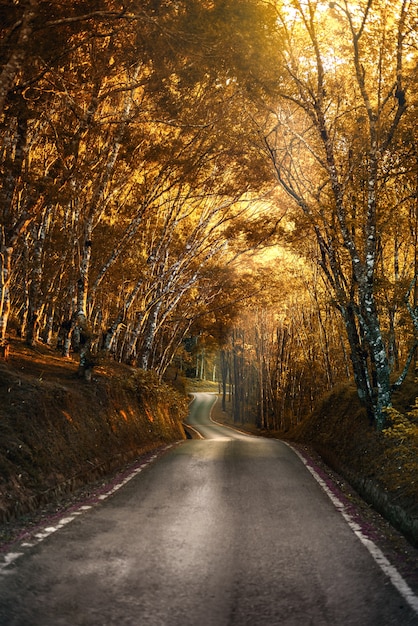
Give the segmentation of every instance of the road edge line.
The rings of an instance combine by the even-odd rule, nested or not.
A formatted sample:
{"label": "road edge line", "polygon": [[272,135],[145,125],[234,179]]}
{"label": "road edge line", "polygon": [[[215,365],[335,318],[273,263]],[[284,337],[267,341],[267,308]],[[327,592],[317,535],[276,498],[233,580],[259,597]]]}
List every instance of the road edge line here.
{"label": "road edge line", "polygon": [[388,578],[403,598],[414,611],[418,615],[418,597],[413,591],[398,570],[389,561],[378,546],[369,538],[364,534],[360,526],[353,519],[347,511],[343,502],[331,490],[325,482],[312,466],[307,458],[302,453],[287,442],[280,440],[287,446],[299,457],[307,469],[329,498],[335,507],[348,524],[351,529],[368,551],[376,563]]}
{"label": "road edge line", "polygon": [[[117,473],[115,482],[110,481],[106,488],[90,498],[86,505],[83,501],[65,510],[54,519],[53,525],[49,524],[47,520],[40,524],[36,532],[32,533],[28,533],[28,538],[23,537],[10,543],[10,549],[0,555],[0,577],[8,574],[8,567],[25,554],[27,550],[36,546],[48,537],[58,531],[84,513],[98,506],[139,474],[144,469],[153,463],[160,455],[182,442],[177,442],[169,443],[153,452],[152,455],[145,459],[139,459],[134,463],[125,471]],[[14,549],[20,549],[20,551],[14,551]]]}

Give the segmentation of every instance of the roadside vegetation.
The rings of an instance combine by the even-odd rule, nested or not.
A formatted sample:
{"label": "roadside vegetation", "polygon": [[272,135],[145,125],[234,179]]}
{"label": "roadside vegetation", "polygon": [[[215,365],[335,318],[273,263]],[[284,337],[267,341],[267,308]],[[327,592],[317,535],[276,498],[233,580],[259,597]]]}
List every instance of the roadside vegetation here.
{"label": "roadside vegetation", "polygon": [[416,384],[412,377],[406,381],[395,399],[397,409],[390,410],[393,426],[380,433],[371,425],[358,399],[354,385],[347,383],[337,386],[297,425],[284,431],[264,428],[256,423],[256,411],[251,419],[239,422],[233,417],[232,387],[228,386],[224,411],[222,407],[221,381],[186,378],[173,369],[163,384],[154,373],[111,361],[98,367],[92,381],[80,383],[78,375],[78,360],[64,358],[47,346],[28,347],[22,340],[13,340],[8,362],[0,365],[0,392],[3,400],[0,409],[0,542],[10,541],[25,526],[35,524],[39,516],[66,506],[81,494],[85,496],[142,455],[187,437],[181,423],[187,415],[190,394],[204,391],[220,396],[211,413],[214,419],[257,435],[284,439],[312,454],[318,454],[331,468],[348,481],[359,494],[406,536],[413,545],[418,546],[417,511],[418,494],[417,469],[416,408],[408,409],[415,402]]}

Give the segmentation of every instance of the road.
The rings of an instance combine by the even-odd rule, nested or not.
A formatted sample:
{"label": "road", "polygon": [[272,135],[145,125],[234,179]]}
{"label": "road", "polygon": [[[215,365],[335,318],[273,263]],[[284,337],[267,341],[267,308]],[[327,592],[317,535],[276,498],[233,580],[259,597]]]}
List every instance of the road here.
{"label": "road", "polygon": [[40,535],[31,545],[20,545],[6,557],[0,572],[0,626],[308,626],[361,626],[418,625],[418,615],[394,586],[294,451],[279,441],[246,436],[211,422],[207,417],[214,396],[198,393],[190,408],[189,422],[206,438],[178,443],[141,469],[121,487],[94,506],[82,508],[70,519]]}

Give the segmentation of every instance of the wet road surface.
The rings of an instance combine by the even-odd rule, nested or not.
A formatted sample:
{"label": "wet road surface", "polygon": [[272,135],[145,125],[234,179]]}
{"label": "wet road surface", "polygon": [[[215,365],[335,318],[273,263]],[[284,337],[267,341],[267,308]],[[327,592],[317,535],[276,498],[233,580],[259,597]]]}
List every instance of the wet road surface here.
{"label": "wet road surface", "polygon": [[387,577],[292,449],[279,441],[250,437],[209,421],[208,415],[214,396],[198,393],[190,408],[189,421],[206,439],[192,439],[174,446],[142,470],[106,500],[87,510],[33,546],[18,546],[14,555],[8,555],[0,573],[0,626],[262,626],[361,626],[418,625],[418,616]]}

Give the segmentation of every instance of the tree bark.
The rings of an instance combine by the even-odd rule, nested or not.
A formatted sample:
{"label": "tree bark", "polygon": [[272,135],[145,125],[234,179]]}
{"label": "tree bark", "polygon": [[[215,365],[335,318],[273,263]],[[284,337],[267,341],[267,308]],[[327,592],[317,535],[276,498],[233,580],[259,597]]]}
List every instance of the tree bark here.
{"label": "tree bark", "polygon": [[151,354],[158,320],[158,316],[163,302],[160,299],[152,308],[149,314],[143,334],[143,338],[138,361],[138,365],[141,369],[146,370],[148,369]]}
{"label": "tree bark", "polygon": [[[6,339],[6,335],[8,320],[10,312],[10,282],[12,261],[13,251],[13,247],[8,246],[2,242],[0,249],[0,342],[4,342]],[[4,236],[2,236],[2,240],[4,241]]]}

